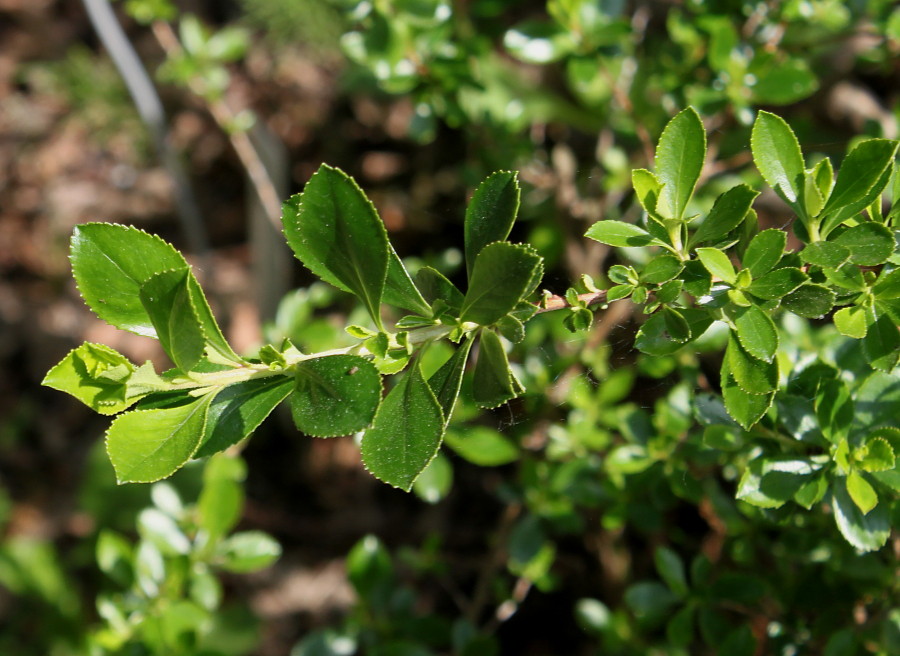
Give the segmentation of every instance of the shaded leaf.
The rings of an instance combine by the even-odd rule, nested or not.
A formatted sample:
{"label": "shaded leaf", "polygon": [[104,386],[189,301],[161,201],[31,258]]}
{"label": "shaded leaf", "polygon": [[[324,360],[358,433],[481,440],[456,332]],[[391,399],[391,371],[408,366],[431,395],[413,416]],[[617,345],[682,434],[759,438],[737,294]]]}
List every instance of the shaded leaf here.
{"label": "shaded leaf", "polygon": [[832,504],[836,523],[841,533],[848,542],[856,548],[864,552],[877,550],[886,544],[890,531],[890,525],[889,514],[884,504],[877,505],[868,514],[863,514],[853,501],[848,492],[846,477],[836,477],[832,483]]}
{"label": "shaded leaf", "polygon": [[347,435],[364,429],[371,424],[381,400],[381,378],[374,364],[359,356],[351,355],[334,355],[300,361],[295,368],[295,385],[290,400],[292,414],[296,427],[308,435],[319,437],[329,437]]}
{"label": "shaded leaf", "polygon": [[767,300],[774,300],[779,299],[792,292],[805,283],[809,281],[809,277],[800,269],[793,267],[784,267],[770,272],[753,281],[747,289],[748,292],[759,298]]}
{"label": "shaded leaf", "polygon": [[833,242],[818,241],[807,245],[799,254],[802,260],[807,263],[820,266],[824,268],[835,269],[840,267],[850,259],[850,250]]}
{"label": "shaded leaf", "polygon": [[778,508],[791,499],[821,469],[821,465],[815,465],[804,459],[781,459],[757,458],[750,462],[739,483],[736,497],[755,506],[766,508]]}
{"label": "shaded leaf", "polygon": [[721,381],[723,398],[726,409],[731,417],[744,429],[748,430],[762,418],[771,406],[775,396],[774,392],[760,395],[748,394],[738,386],[733,377],[729,374]]}
{"label": "shaded leaf", "polygon": [[755,358],[747,353],[733,333],[730,333],[722,366],[722,378],[730,374],[741,389],[750,394],[768,394],[777,388],[778,380],[778,368],[776,358],[769,362]]}
{"label": "shaded leaf", "polygon": [[684,564],[680,556],[668,547],[660,546],[655,549],[654,554],[654,561],[657,571],[668,586],[670,590],[679,596],[684,597],[689,591]]}
{"label": "shaded leaf", "polygon": [[482,330],[480,334],[479,351],[475,367],[473,379],[473,394],[475,402],[482,408],[494,408],[520,395],[524,390],[509,368],[507,356],[499,337],[492,330]]}
{"label": "shaded leaf", "polygon": [[516,172],[500,171],[492,174],[481,183],[474,193],[466,209],[464,229],[465,258],[469,277],[471,278],[476,259],[481,250],[490,243],[506,240],[516,218],[520,201],[520,191]]}
{"label": "shaded leaf", "polygon": [[[685,342],[676,340],[669,332],[669,326],[664,315],[658,312],[650,316],[641,327],[636,336],[635,347],[641,351],[650,355],[667,355],[673,353],[683,346]],[[712,319],[707,311],[690,308],[682,308],[678,311],[687,322],[690,329],[691,339],[695,339],[702,335],[711,324]]]}
{"label": "shaded leaf", "polygon": [[757,234],[750,242],[742,258],[742,264],[744,268],[749,269],[754,279],[761,277],[772,269],[780,260],[784,252],[787,241],[787,235],[784,231],[776,229],[768,229]]}
{"label": "shaded leaf", "polygon": [[[433,304],[438,299],[443,300],[452,311],[458,314],[463,304],[464,296],[454,284],[438,271],[432,267],[424,266],[416,274],[416,283],[428,303]],[[430,311],[424,316],[430,316]]]}
{"label": "shaded leaf", "polygon": [[422,294],[413,282],[406,268],[394,250],[389,242],[389,259],[382,302],[426,316],[428,315],[430,309]]}
{"label": "shaded leaf", "polygon": [[833,308],[836,298],[833,291],[823,285],[812,283],[806,283],[782,298],[782,307],[800,316],[807,318],[818,318],[824,316]]}
{"label": "shaded leaf", "polygon": [[898,332],[898,326],[888,315],[882,315],[869,325],[867,333],[862,342],[865,355],[869,362],[874,368],[887,372],[892,371],[900,361],[900,332]]}
{"label": "shaded leaf", "polygon": [[163,348],[178,368],[185,372],[191,370],[200,360],[205,350],[206,340],[198,314],[194,307],[188,285],[189,271],[185,269],[176,269],[155,274],[140,286],[140,299],[156,331],[157,336]]}
{"label": "shaded leaf", "polygon": [[893,252],[894,248],[894,237],[890,229],[881,224],[873,222],[867,222],[849,228],[834,238],[831,242],[850,250],[850,261],[861,266],[875,266],[886,262]]}
{"label": "shaded leaf", "polygon": [[529,291],[535,277],[542,274],[542,259],[531,247],[503,242],[496,242],[484,247],[477,257],[470,283],[461,309],[460,320],[465,321],[472,321],[481,325],[490,325],[513,310]]}
{"label": "shaded leaf", "polygon": [[700,226],[688,242],[689,249],[698,244],[713,243],[723,239],[731,232],[741,224],[750,208],[753,201],[760,193],[741,183],[721,194],[716,200],[711,210]]}
{"label": "shaded leaf", "polygon": [[428,379],[428,383],[443,411],[445,422],[449,422],[454,406],[458,396],[464,371],[473,342],[471,337],[461,343],[449,360]]}
{"label": "shaded leaf", "polygon": [[245,531],[231,535],[216,546],[216,556],[219,566],[228,571],[238,573],[247,573],[261,570],[273,564],[281,556],[281,545],[270,536],[260,531]]}

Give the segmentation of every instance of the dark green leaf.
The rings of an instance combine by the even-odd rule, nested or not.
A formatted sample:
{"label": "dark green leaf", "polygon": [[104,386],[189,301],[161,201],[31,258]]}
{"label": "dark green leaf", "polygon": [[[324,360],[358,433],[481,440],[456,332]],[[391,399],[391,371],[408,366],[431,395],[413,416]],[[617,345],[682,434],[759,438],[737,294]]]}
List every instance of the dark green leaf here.
{"label": "dark green leaf", "polygon": [[689,249],[698,244],[715,243],[723,239],[731,232],[740,225],[749,210],[754,199],[758,196],[758,192],[741,183],[721,194],[716,200],[708,215],[689,241]]}
{"label": "dark green leaf", "polygon": [[481,250],[490,243],[506,240],[516,218],[520,202],[520,190],[515,172],[501,171],[492,174],[479,185],[472,197],[466,211],[464,230],[465,256],[468,276],[471,278],[476,259]]}
{"label": "dark green leaf", "polygon": [[750,394],[769,394],[777,388],[778,380],[778,371],[777,360],[773,359],[769,362],[758,359],[748,354],[733,333],[730,333],[722,366],[722,375],[724,379],[729,373],[741,389]]}
{"label": "dark green leaf", "polygon": [[836,269],[840,267],[850,259],[850,250],[833,242],[827,242],[819,241],[807,245],[800,253],[801,259],[805,262],[825,268]]}
{"label": "dark green leaf", "polygon": [[856,266],[849,264],[836,269],[825,268],[821,270],[825,275],[829,283],[840,288],[857,292],[865,291],[867,285],[860,269]]}
{"label": "dark green leaf", "polygon": [[656,177],[662,185],[656,211],[665,217],[672,219],[681,219],[699,178],[706,154],[706,134],[701,119],[695,110],[689,107],[683,110],[670,120],[659,139],[655,156],[655,167]]}
{"label": "dark green leaf", "polygon": [[696,248],[696,253],[699,259],[712,276],[730,284],[734,283],[736,278],[736,274],[732,263],[726,254],[721,250],[714,248],[704,248]]}
{"label": "dark green leaf", "polygon": [[416,275],[416,283],[428,303],[432,304],[439,299],[444,301],[451,310],[458,314],[462,306],[464,297],[457,287],[442,274],[434,268],[426,266],[419,269]]}
{"label": "dark green leaf", "polygon": [[427,317],[430,309],[422,294],[413,282],[406,268],[390,244],[388,244],[390,252],[383,296],[383,302]]}
{"label": "dark green leaf", "polygon": [[710,291],[712,282],[712,276],[698,259],[686,262],[681,277],[684,283],[684,290],[690,294],[697,298],[707,295]]}
{"label": "dark green leaf", "polygon": [[759,298],[767,300],[774,300],[779,299],[792,292],[809,280],[808,276],[799,269],[792,267],[784,267],[770,272],[752,282],[747,291]]}
{"label": "dark green leaf", "polygon": [[735,310],[733,319],[739,341],[745,350],[753,357],[768,362],[772,361],[778,346],[778,336],[774,323],[768,314],[755,305]]}
{"label": "dark green leaf", "polygon": [[106,447],[119,483],[134,482],[152,482],[169,476],[181,467],[193,456],[203,436],[208,410],[214,394],[207,394],[201,397],[173,407],[150,410],[135,410],[124,414],[115,419],[106,434]]}
{"label": "dark green leaf", "polygon": [[[658,312],[650,316],[641,327],[637,334],[635,341],[635,347],[641,351],[650,355],[667,355],[675,352],[684,345],[684,342],[677,341],[669,333],[669,328],[664,315]],[[696,339],[711,325],[712,319],[707,311],[689,308],[680,308],[679,312],[689,325],[691,338]]]}
{"label": "dark green leaf", "polygon": [[630,586],[625,592],[624,597],[625,602],[639,620],[651,623],[663,620],[678,602],[678,597],[667,588],[660,583],[654,582],[640,582]]}
{"label": "dark green leaf", "polygon": [[[864,201],[864,206],[871,202],[869,193],[882,180],[884,172],[891,165],[898,146],[897,142],[883,139],[872,139],[859,144],[849,152],[842,162],[834,187],[821,214],[825,216],[832,214],[844,208]],[[885,178],[881,188],[888,182]],[[881,193],[879,188],[876,193]]]}
{"label": "dark green leaf", "polygon": [[657,571],[661,577],[666,583],[671,591],[680,597],[684,597],[689,591],[685,571],[684,564],[680,556],[668,547],[660,546],[654,552],[654,560]]}
{"label": "dark green leaf", "polygon": [[360,356],[350,355],[334,355],[300,361],[296,366],[295,385],[290,401],[294,422],[298,429],[311,436],[324,437],[347,435],[364,429],[371,423],[381,400],[381,381],[379,373],[373,364]]}
{"label": "dark green leaf", "polygon": [[439,449],[444,431],[445,421],[439,402],[421,373],[418,362],[413,362],[408,371],[386,397],[378,410],[373,424],[363,436],[361,446],[362,457],[367,470],[382,481],[409,492],[415,480],[421,472],[431,461]]}
{"label": "dark green leaf", "polygon": [[798,141],[792,130],[784,120],[770,112],[760,111],[754,123],[751,138],[751,148],[755,164],[768,184],[804,219],[805,211],[803,204],[803,193],[805,177],[804,161]]}
{"label": "dark green leaf", "polygon": [[832,240],[832,242],[850,250],[850,261],[860,266],[875,266],[886,262],[893,252],[894,248],[894,237],[890,229],[881,224],[873,222],[867,222],[849,228]]}
{"label": "dark green leaf", "polygon": [[661,284],[673,279],[680,273],[684,265],[678,258],[672,255],[664,254],[653,257],[647,264],[641,272],[640,277],[641,282],[647,284]]}
{"label": "dark green leaf", "polygon": [[283,221],[285,236],[296,256],[304,265],[323,280],[357,295],[364,304],[377,325],[381,327],[380,308],[391,252],[385,228],[374,207],[353,179],[340,170],[323,164],[307,183],[303,192],[290,198],[283,206]]}
{"label": "dark green leaf", "polygon": [[769,394],[759,395],[748,394],[738,386],[732,375],[726,375],[722,382],[722,392],[725,406],[730,416],[747,431],[762,418],[771,406],[775,396],[774,392]]}
{"label": "dark green leaf", "polygon": [[687,342],[691,337],[691,329],[689,323],[679,311],[668,307],[663,307],[660,312],[664,318],[666,329],[671,340],[681,343]]}
{"label": "dark green leaf", "polygon": [[448,361],[436,372],[429,378],[428,382],[443,411],[445,422],[449,422],[455,403],[459,394],[462,378],[471,348],[474,340],[470,338],[462,342]]}
{"label": "dark green leaf", "polygon": [[278,404],[287,398],[294,386],[294,380],[288,376],[273,376],[230,385],[218,393],[210,406],[204,435],[195,457],[206,457],[226,449],[245,439],[259,426]]}
{"label": "dark green leaf", "polygon": [[840,531],[846,540],[857,549],[865,552],[877,550],[886,543],[890,533],[890,522],[886,504],[880,504],[866,514],[862,513],[853,501],[847,490],[847,483],[845,477],[836,477],[832,483],[832,504],[836,523]]}
{"label": "dark green leaf", "polygon": [[445,438],[446,443],[459,455],[466,460],[479,466],[488,467],[495,467],[514,462],[519,458],[520,452],[518,446],[508,438],[494,430],[483,426],[473,426],[461,432],[452,431],[448,432]]}
{"label": "dark green leaf", "polygon": [[163,240],[135,228],[106,223],[89,223],[75,227],[71,243],[71,260],[74,276],[81,294],[85,301],[98,317],[114,326],[142,335],[156,337],[156,331],[139,297],[140,287],[155,274],[174,269],[188,269],[188,264],[174,248]]}
{"label": "dark green leaf", "polygon": [[757,105],[786,105],[810,96],[818,87],[818,79],[804,59],[790,58],[785,61],[774,62],[773,66],[764,70],[755,70],[753,73],[758,80],[750,89],[753,97],[752,102]]}
{"label": "dark green leaf", "polygon": [[522,245],[517,245],[506,242],[495,242],[483,248],[477,257],[469,287],[462,306],[460,317],[462,321],[472,321],[481,325],[490,325],[513,310],[530,290],[534,277],[542,272],[542,259],[532,248]]}
{"label": "dark green leaf", "polygon": [[694,637],[694,623],[696,611],[696,606],[689,604],[684,606],[675,613],[666,625],[666,636],[669,642],[675,647],[686,648],[692,641]]}
{"label": "dark green leaf", "polygon": [[756,506],[766,508],[778,508],[791,499],[818,472],[821,467],[803,459],[781,459],[755,458],[749,465],[742,476],[736,495],[737,498]]}
{"label": "dark green leaf", "polygon": [[771,270],[780,260],[784,252],[787,241],[787,235],[784,231],[776,229],[768,229],[757,234],[750,242],[742,258],[742,265],[751,272],[754,279],[762,276]]}
{"label": "dark green leaf", "polygon": [[900,362],[900,332],[898,332],[898,326],[888,315],[882,315],[869,325],[867,333],[862,342],[865,355],[871,365],[875,368],[885,372],[891,372]]}
{"label": "dark green leaf", "polygon": [[188,285],[189,271],[183,268],[158,273],[152,276],[140,286],[140,299],[156,331],[157,336],[163,348],[178,368],[185,372],[190,370],[200,361],[207,343],[198,314],[193,305]]}
{"label": "dark green leaf", "polygon": [[818,318],[823,316],[833,309],[836,298],[833,291],[823,285],[811,283],[806,283],[782,298],[782,307],[800,316],[808,318]]}
{"label": "dark green leaf", "polygon": [[524,390],[510,369],[505,351],[499,337],[492,330],[482,330],[480,334],[479,351],[474,372],[473,387],[474,401],[483,408],[491,408],[496,407],[520,395]]}
{"label": "dark green leaf", "polygon": [[900,298],[900,269],[895,269],[890,272],[886,266],[877,279],[872,289],[873,294],[880,300],[887,300]]}
{"label": "dark green leaf", "polygon": [[592,225],[586,233],[587,237],[608,245],[616,247],[640,247],[650,245],[662,245],[662,242],[654,237],[648,232],[642,228],[633,224],[612,220],[602,220]]}

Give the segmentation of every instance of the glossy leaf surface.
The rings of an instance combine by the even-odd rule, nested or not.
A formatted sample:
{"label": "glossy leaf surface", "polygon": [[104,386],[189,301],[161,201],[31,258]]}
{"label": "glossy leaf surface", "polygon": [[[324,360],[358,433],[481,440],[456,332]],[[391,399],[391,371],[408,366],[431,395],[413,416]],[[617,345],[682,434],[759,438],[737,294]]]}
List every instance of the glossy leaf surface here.
{"label": "glossy leaf surface", "polygon": [[657,211],[667,218],[681,219],[699,178],[706,154],[706,134],[700,117],[693,108],[688,108],[678,113],[667,125],[659,139],[655,157],[655,173],[662,186]]}
{"label": "glossy leaf surface", "polygon": [[516,218],[520,201],[520,192],[516,172],[500,171],[492,174],[479,185],[468,204],[465,217],[464,232],[465,256],[468,275],[471,277],[476,259],[481,250],[490,243],[506,240]]}
{"label": "glossy leaf surface", "polygon": [[317,437],[330,437],[346,435],[365,429],[372,421],[381,399],[381,378],[375,366],[366,359],[353,355],[332,355],[302,361],[296,365],[294,390],[290,402],[293,419],[298,429],[309,435]]}
{"label": "glossy leaf surface", "polygon": [[540,277],[542,270],[542,259],[531,247],[503,242],[495,242],[482,249],[477,258],[466,295],[462,305],[460,317],[462,321],[472,321],[481,325],[490,325],[513,310],[529,291],[535,276]]}

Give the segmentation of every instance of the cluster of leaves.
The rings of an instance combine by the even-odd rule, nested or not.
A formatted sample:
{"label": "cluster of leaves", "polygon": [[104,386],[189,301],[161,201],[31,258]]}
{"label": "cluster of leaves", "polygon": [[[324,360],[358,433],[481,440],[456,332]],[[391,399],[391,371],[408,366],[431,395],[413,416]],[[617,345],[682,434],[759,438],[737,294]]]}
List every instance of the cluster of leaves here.
{"label": "cluster of leaves", "polygon": [[[524,323],[538,308],[527,301],[542,279],[542,259],[531,247],[505,242],[519,206],[519,189],[514,173],[496,173],[479,186],[466,213],[465,248],[470,280],[465,294],[433,267],[422,267],[413,280],[389,243],[382,219],[357,185],[341,171],[324,165],[309,181],[303,193],[290,199],[284,206],[285,236],[298,258],[324,280],[357,296],[369,313],[373,328],[352,325],[346,330],[359,340],[351,347],[315,354],[303,354],[289,340],[262,348],[254,361],[238,357],[225,341],[193,273],[181,254],[164,241],[135,229],[111,224],[86,224],[75,229],[71,252],[73,271],[83,298],[99,317],[113,326],[158,339],[176,367],[158,375],[150,362],[138,366],[108,346],[86,343],[74,350],[46,375],[44,384],[72,394],[101,414],[117,415],[107,434],[107,449],[120,482],[149,482],[168,476],[192,458],[208,456],[241,442],[284,400],[288,399],[296,426],[309,436],[330,437],[365,431],[360,442],[365,466],[377,477],[406,491],[439,450],[474,342],[480,344],[473,375],[476,402],[483,407],[496,407],[524,391],[510,368],[500,336],[516,343],[524,338]],[[432,342],[444,337],[460,345],[443,366],[425,380],[418,355]],[[384,330],[382,302],[411,313],[397,320],[395,332]],[[382,400],[382,376],[405,370],[404,374]]]}

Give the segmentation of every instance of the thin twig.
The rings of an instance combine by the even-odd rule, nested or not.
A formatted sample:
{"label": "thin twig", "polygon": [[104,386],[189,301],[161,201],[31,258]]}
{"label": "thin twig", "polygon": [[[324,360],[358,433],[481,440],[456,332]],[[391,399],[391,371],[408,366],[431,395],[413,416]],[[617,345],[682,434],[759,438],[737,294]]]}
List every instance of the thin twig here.
{"label": "thin twig", "polygon": [[[572,306],[563,296],[555,295],[547,295],[542,299],[538,308],[535,314],[539,314],[549,312],[565,309]],[[577,295],[579,300],[587,304],[587,306],[600,305],[606,303],[606,291],[602,290],[595,292],[591,292]]]}

